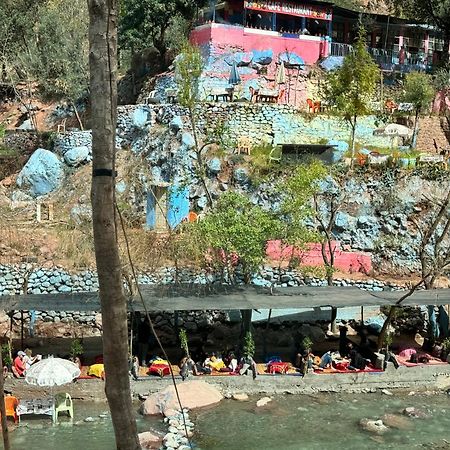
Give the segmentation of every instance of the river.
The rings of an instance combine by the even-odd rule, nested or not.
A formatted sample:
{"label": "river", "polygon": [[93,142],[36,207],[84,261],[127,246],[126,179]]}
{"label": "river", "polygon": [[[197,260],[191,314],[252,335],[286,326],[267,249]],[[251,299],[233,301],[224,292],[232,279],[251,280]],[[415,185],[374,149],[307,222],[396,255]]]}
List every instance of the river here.
{"label": "river", "polygon": [[[258,409],[255,405],[257,398],[244,402],[225,400],[215,407],[197,412],[193,417],[196,427],[195,443],[197,448],[205,450],[222,450],[239,448],[245,450],[310,450],[327,448],[327,450],[396,449],[424,448],[423,444],[441,441],[450,437],[450,397],[445,394],[408,396],[395,393],[391,396],[378,393],[359,395],[322,394],[313,396],[301,395],[288,395],[276,397],[266,406]],[[11,433],[12,448],[32,450],[52,449],[71,450],[111,450],[115,449],[113,432],[110,417],[102,418],[98,417],[106,410],[105,404],[78,402],[75,406],[75,417],[73,421],[61,417],[59,425],[52,425],[50,419],[23,419],[19,427]],[[396,414],[411,405],[429,414],[427,419],[405,419],[408,429],[391,429],[381,436],[376,436],[360,429],[359,422],[361,418],[378,418],[387,413]],[[160,418],[144,418],[137,415],[138,429],[143,432],[152,428],[164,433],[166,429]],[[87,416],[94,417],[94,422],[83,422]]]}

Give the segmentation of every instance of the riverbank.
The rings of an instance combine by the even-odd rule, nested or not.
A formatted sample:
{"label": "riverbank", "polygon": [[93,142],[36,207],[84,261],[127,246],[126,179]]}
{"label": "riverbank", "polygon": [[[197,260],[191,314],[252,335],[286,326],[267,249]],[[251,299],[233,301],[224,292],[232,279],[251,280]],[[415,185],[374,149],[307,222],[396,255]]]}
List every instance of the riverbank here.
{"label": "riverbank", "polygon": [[[397,370],[390,364],[385,372],[371,372],[324,374],[307,374],[304,378],[298,375],[260,375],[254,380],[249,376],[209,376],[193,377],[189,379],[200,379],[217,387],[226,398],[240,392],[250,395],[264,394],[269,395],[293,394],[336,393],[369,393],[385,389],[390,390],[400,389],[417,391],[421,390],[434,391],[446,390],[450,388],[450,364],[444,365],[426,365],[414,367],[400,366]],[[70,384],[57,388],[53,391],[68,392],[75,399],[91,401],[105,401],[104,381],[95,379],[82,379]],[[149,377],[141,377],[138,381],[131,381],[132,394],[134,398],[142,398],[149,394],[163,389],[172,383],[171,377]],[[49,389],[31,386],[22,379],[9,378],[5,382],[5,389],[12,391],[18,398],[36,398],[50,393]],[[181,377],[176,377],[177,383],[182,383]]]}

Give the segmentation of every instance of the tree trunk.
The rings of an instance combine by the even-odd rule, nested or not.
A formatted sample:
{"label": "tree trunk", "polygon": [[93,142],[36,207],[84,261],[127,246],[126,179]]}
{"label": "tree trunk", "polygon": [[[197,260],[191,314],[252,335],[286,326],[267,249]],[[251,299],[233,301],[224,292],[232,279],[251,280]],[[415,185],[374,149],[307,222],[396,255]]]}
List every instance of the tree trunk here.
{"label": "tree trunk", "polygon": [[241,343],[241,349],[243,349],[244,340],[247,333],[247,332],[251,331],[252,315],[252,309],[248,309],[250,310],[241,310],[241,335],[240,339]]}
{"label": "tree trunk", "polygon": [[79,114],[78,110],[74,101],[71,100],[71,103],[74,109],[75,115],[80,127],[81,131],[84,131],[83,122],[82,124],[81,118]]}
{"label": "tree trunk", "polygon": [[111,413],[118,450],[140,450],[131,395],[128,370],[128,353],[127,306],[122,281],[122,274],[118,248],[115,209],[115,141],[117,98],[117,0],[89,0],[90,25],[89,30],[90,54],[90,85],[92,112],[93,167],[92,190],[91,194],[95,251],[102,313],[103,331],[103,352],[106,376],[105,389]]}
{"label": "tree trunk", "polygon": [[356,151],[355,146],[355,139],[356,131],[357,119],[355,115],[354,120],[351,124],[352,129],[351,138],[351,153],[352,157],[351,162],[351,166],[353,169],[355,156]]}
{"label": "tree trunk", "polygon": [[9,432],[7,424],[6,411],[4,393],[4,385],[3,362],[3,356],[0,350],[0,406],[1,422],[1,426],[3,438],[4,450],[10,450]]}
{"label": "tree trunk", "polygon": [[419,116],[420,112],[418,108],[416,111],[415,118],[413,135],[412,142],[412,148],[415,148],[417,143],[418,132]]}

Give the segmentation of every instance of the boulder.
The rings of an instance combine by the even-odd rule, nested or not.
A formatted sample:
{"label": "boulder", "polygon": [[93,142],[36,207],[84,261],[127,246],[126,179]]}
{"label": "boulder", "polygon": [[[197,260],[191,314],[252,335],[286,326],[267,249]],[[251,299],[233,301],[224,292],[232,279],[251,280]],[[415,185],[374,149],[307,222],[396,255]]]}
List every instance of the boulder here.
{"label": "boulder", "polygon": [[35,131],[35,129],[31,119],[27,119],[16,129],[23,131]]}
{"label": "boulder", "polygon": [[406,418],[400,415],[396,414],[385,414],[382,418],[383,423],[387,426],[393,428],[405,430],[411,429],[412,425],[410,421]]}
{"label": "boulder", "polygon": [[343,63],[344,59],[344,57],[336,56],[330,56],[328,57],[323,59],[319,64],[322,69],[328,72],[331,71],[335,70],[341,67]]}
{"label": "boulder", "polygon": [[232,399],[239,401],[247,401],[249,400],[249,396],[247,394],[243,393],[232,394]]}
{"label": "boulder", "polygon": [[183,122],[181,117],[179,116],[174,116],[172,120],[170,121],[169,126],[170,130],[176,133],[183,128]]}
{"label": "boulder", "polygon": [[67,165],[72,167],[76,167],[90,160],[90,149],[86,146],[78,146],[80,147],[75,147],[67,151],[64,155],[64,159]]}
{"label": "boulder", "polygon": [[211,159],[207,161],[207,165],[209,173],[215,175],[217,175],[221,170],[221,161],[219,158],[215,157],[216,158],[211,158]]}
{"label": "boulder", "polygon": [[273,58],[273,52],[270,48],[266,50],[253,50],[252,55],[253,53],[253,56],[252,61],[257,64],[264,65],[268,65],[272,62]]}
{"label": "boulder", "polygon": [[183,132],[182,135],[181,141],[183,146],[187,149],[189,150],[194,148],[195,146],[195,142],[194,138],[191,133],[187,132]]}
{"label": "boulder", "polygon": [[149,120],[149,111],[146,109],[142,107],[138,107],[133,111],[132,118],[132,122],[134,127],[139,128],[143,128],[148,124]]}
{"label": "boulder", "polygon": [[28,161],[22,169],[17,178],[16,182],[19,187],[28,191],[34,197],[45,195],[60,187],[64,177],[64,165],[55,154],[45,149],[39,148],[33,153]]}
{"label": "boulder", "polygon": [[159,436],[151,432],[143,432],[138,434],[139,441],[142,449],[159,449],[162,443],[162,438]]}
{"label": "boulder", "polygon": [[423,419],[429,418],[429,414],[421,410],[417,409],[414,407],[408,407],[403,410],[403,415],[414,418]]}
{"label": "boulder", "polygon": [[[221,401],[223,398],[222,394],[213,386],[205,382],[196,380],[183,383],[178,385],[178,391],[182,405],[189,409],[193,409],[215,404]],[[174,387],[172,385],[160,391],[149,396],[141,406],[141,413],[144,415],[149,415],[162,414],[166,417],[173,414],[179,407]]]}
{"label": "boulder", "polygon": [[263,397],[256,402],[256,406],[258,407],[262,407],[266,405],[272,401],[273,400],[269,397]]}
{"label": "boulder", "polygon": [[249,174],[247,169],[243,167],[239,167],[234,170],[233,175],[236,182],[242,184],[246,184],[249,180]]}
{"label": "boulder", "polygon": [[373,420],[365,418],[364,418],[359,421],[361,427],[366,431],[377,434],[381,434],[385,433],[388,429],[383,423],[382,420]]}

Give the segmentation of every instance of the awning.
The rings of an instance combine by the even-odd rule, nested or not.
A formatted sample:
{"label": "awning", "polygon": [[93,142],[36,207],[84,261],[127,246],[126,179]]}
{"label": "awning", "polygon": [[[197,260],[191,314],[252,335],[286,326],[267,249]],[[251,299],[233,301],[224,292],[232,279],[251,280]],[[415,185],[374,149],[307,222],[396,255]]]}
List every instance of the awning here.
{"label": "awning", "polygon": [[[258,309],[296,309],[322,307],[340,307],[394,305],[404,292],[398,291],[387,291],[373,292],[361,290],[355,287],[315,287],[307,286],[275,289],[253,286],[236,286],[180,284],[182,285],[165,285],[161,286],[143,285],[141,287],[146,307],[150,311],[168,311]],[[8,311],[15,310],[58,311],[100,311],[100,304],[97,292],[77,292],[77,293],[13,295],[0,296],[0,310]],[[442,305],[450,303],[450,289],[418,290],[401,304],[405,305]],[[129,310],[142,311],[144,307],[137,296],[129,304]]]}

